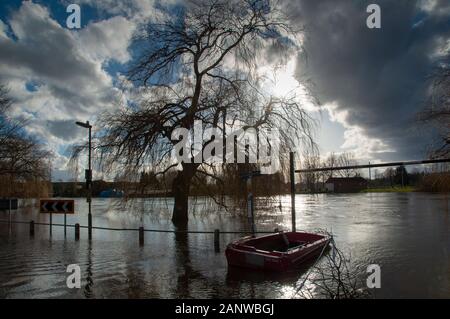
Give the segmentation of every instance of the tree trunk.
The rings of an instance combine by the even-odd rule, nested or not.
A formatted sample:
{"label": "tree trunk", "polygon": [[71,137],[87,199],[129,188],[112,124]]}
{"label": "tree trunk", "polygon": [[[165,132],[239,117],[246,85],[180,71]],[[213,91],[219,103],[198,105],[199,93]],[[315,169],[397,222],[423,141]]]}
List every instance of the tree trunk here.
{"label": "tree trunk", "polygon": [[172,184],[172,191],[174,198],[174,204],[172,217],[172,221],[177,228],[186,229],[188,222],[188,201],[191,181],[193,176],[194,176],[198,166],[197,164],[186,164],[182,163],[183,170],[179,171]]}

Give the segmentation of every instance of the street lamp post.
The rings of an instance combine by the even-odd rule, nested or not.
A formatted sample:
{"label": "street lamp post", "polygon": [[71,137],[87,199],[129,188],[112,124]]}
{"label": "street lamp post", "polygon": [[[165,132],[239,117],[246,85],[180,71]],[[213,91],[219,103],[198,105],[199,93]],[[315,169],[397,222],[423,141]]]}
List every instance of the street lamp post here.
{"label": "street lamp post", "polygon": [[92,187],[92,179],[91,158],[91,154],[92,146],[91,142],[92,138],[91,134],[92,124],[91,126],[88,120],[86,123],[80,122],[76,122],[77,125],[88,129],[89,134],[88,151],[88,169],[85,171],[86,187],[88,191],[87,195],[88,209],[88,237],[90,241],[92,238],[92,218],[91,209]]}

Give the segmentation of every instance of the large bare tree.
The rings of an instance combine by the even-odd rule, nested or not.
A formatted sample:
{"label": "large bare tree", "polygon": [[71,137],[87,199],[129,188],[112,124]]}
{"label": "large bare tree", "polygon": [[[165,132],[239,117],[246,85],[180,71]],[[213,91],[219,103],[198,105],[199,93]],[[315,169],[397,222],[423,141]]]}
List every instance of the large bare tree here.
{"label": "large bare tree", "polygon": [[[262,89],[258,71],[259,63],[267,47],[278,51],[277,58],[299,49],[298,31],[290,26],[278,3],[270,0],[204,0],[186,2],[183,9],[156,23],[152,23],[143,28],[136,39],[136,46],[141,54],[131,69],[128,78],[141,93],[137,103],[122,107],[120,111],[106,114],[101,117],[98,148],[104,168],[109,169],[121,167],[136,171],[148,167],[158,175],[169,171],[178,165],[170,162],[170,157],[177,140],[171,139],[175,129],[180,128],[193,129],[194,121],[201,120],[204,128],[213,127],[222,131],[238,126],[244,129],[253,128],[259,132],[279,129],[282,147],[292,146],[300,140],[311,144],[311,120],[297,96],[282,97],[269,94]],[[172,184],[172,192],[174,196],[173,221],[176,226],[186,227],[188,219],[188,200],[191,184],[203,179],[199,176],[218,179],[210,165],[186,161],[182,163]],[[213,137],[203,143],[202,148],[213,142]]]}
{"label": "large bare tree", "polygon": [[432,145],[431,156],[434,157],[445,157],[450,155],[450,57],[447,57],[447,59],[440,62],[436,68],[432,76],[432,85],[430,97],[424,110],[419,115],[419,120],[425,123],[431,124],[436,128],[439,135],[439,140]]}

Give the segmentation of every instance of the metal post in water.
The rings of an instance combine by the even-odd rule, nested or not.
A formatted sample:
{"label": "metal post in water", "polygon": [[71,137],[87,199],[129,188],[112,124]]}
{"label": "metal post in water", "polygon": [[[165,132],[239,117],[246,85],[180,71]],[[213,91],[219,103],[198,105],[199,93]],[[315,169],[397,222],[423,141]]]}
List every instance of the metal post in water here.
{"label": "metal post in water", "polygon": [[31,220],[30,223],[30,236],[33,237],[35,232],[34,228],[35,224],[33,220]]}
{"label": "metal post in water", "polygon": [[80,237],[80,226],[77,222],[75,225],[75,240],[78,241]]}
{"label": "metal post in water", "polygon": [[215,252],[220,252],[220,231],[219,229],[215,229],[214,234],[214,244]]}
{"label": "metal post in water", "polygon": [[292,227],[292,231],[295,232],[296,230],[296,223],[295,202],[295,177],[294,156],[294,152],[290,152],[290,157],[289,155],[290,161],[290,178],[291,190],[290,188],[291,194],[291,207]]}
{"label": "metal post in water", "polygon": [[254,198],[252,192],[251,185],[252,187],[252,179],[251,172],[247,180],[247,189],[249,189],[249,191],[247,199],[247,207],[248,219],[251,226],[251,228],[252,236],[255,237],[256,230],[254,216]]}
{"label": "metal post in water", "polygon": [[142,227],[139,227],[139,245],[142,246],[144,245],[144,227],[140,226]]}
{"label": "metal post in water", "polygon": [[50,219],[49,232],[51,238],[52,236],[52,212],[50,212]]}
{"label": "metal post in water", "polygon": [[88,210],[89,208],[88,215],[88,239],[91,240],[92,238],[92,218],[91,211],[92,191],[92,171],[91,162],[92,142],[92,136],[91,131],[92,127],[89,123],[89,121],[85,122],[87,123],[89,131],[89,148],[88,159],[89,163],[88,164],[89,174],[89,178],[88,185],[89,183],[88,198],[89,199],[88,206],[89,204]]}

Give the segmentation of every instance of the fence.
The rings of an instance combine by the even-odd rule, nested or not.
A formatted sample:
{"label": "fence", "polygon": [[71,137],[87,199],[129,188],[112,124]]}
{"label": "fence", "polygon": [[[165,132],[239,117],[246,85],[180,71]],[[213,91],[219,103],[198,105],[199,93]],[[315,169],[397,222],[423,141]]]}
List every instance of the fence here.
{"label": "fence", "polygon": [[[214,235],[214,247],[216,252],[220,252],[220,234],[253,234],[252,231],[221,231],[218,229],[211,231],[180,230],[168,230],[150,229],[146,229],[142,226],[138,228],[118,228],[104,227],[92,226],[92,229],[112,231],[137,231],[138,235],[139,245],[142,246],[144,245],[145,232],[165,233],[169,233],[200,234],[209,234]],[[80,228],[89,229],[88,226],[81,225],[77,223],[73,225],[69,224],[49,223],[36,222],[32,220],[28,222],[24,221],[18,221],[0,220],[0,223],[15,224],[28,224],[30,232],[30,237],[34,237],[36,225],[50,226],[50,237],[52,233],[51,230],[53,226],[66,228],[67,227],[75,229],[74,235],[77,242],[80,238]],[[272,231],[260,231],[254,232],[254,234],[269,234],[278,233],[279,231],[277,228]]]}
{"label": "fence", "polygon": [[[80,228],[88,229],[90,235],[92,229],[115,231],[137,231],[138,235],[139,245],[144,246],[144,237],[145,232],[173,233],[198,234],[210,234],[214,235],[214,245],[216,252],[220,251],[220,234],[269,234],[278,233],[278,228],[271,232],[267,231],[251,232],[253,231],[220,231],[218,228],[213,231],[200,231],[178,230],[168,230],[146,229],[144,227],[134,228],[117,228],[89,226],[84,226],[77,224],[73,225],[49,223],[37,223],[32,220],[29,222],[22,221],[0,220],[0,223],[29,224],[30,230],[30,236],[34,236],[34,231],[35,225],[43,225],[50,226],[50,237],[52,234],[52,226],[64,227],[64,232],[66,236],[66,227],[75,228],[75,240],[80,240]],[[356,168],[360,169],[363,168],[384,167],[407,165],[415,165],[439,163],[445,163],[450,162],[450,159],[444,159],[402,162],[382,163],[377,164],[361,165],[337,167],[329,167],[306,169],[295,169],[294,160],[294,152],[290,152],[290,166],[290,175],[291,214],[292,230],[294,233],[296,230],[295,197],[296,192],[295,187],[295,173],[302,173],[339,170],[343,169]],[[89,240],[91,240],[91,236],[89,236]]]}

